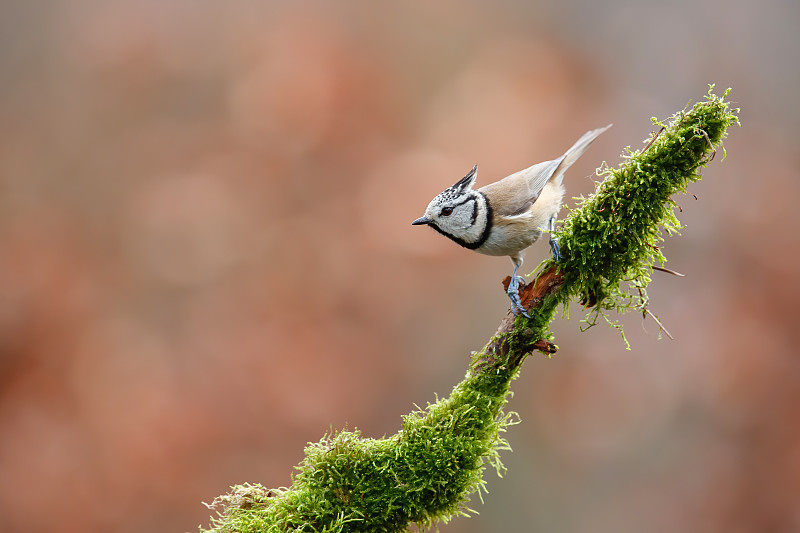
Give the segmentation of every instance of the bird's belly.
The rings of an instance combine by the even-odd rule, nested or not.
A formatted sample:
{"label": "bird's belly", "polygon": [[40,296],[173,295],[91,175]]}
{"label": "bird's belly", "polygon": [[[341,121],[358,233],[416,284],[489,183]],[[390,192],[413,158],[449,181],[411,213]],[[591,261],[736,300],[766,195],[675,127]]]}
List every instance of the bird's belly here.
{"label": "bird's belly", "polygon": [[493,227],[489,236],[482,246],[475,250],[485,255],[502,256],[508,256],[515,255],[527,248],[537,241],[541,235],[541,231],[535,226],[527,224],[510,224],[506,225],[497,225]]}

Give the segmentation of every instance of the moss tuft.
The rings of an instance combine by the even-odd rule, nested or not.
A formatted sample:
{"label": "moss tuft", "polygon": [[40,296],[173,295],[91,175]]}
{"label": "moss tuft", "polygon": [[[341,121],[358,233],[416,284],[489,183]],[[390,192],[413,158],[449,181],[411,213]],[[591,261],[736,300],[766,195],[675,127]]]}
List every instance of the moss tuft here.
{"label": "moss tuft", "polygon": [[627,150],[622,164],[617,169],[603,168],[597,172],[603,179],[589,198],[582,198],[556,233],[566,258],[561,266],[565,276],[564,290],[559,299],[566,304],[572,297],[595,308],[587,319],[592,325],[604,310],[624,311],[633,308],[644,311],[647,304],[646,288],[650,282],[653,264],[661,266],[667,261],[659,246],[664,236],[678,233],[681,227],[674,213],[673,193],[685,192],[688,184],[701,178],[700,170],[714,157],[715,148],[725,136],[727,128],[738,121],[736,109],[730,109],[726,99],[729,89],[720,97],[714,94],[711,85],[705,102],[696,103],[690,110],[677,113],[666,124],[652,119],[659,130],[654,133],[646,147],[638,151]]}
{"label": "moss tuft", "polygon": [[269,491],[258,485],[235,486],[231,494],[211,504],[222,508],[210,531],[274,532],[297,531],[337,532],[344,531],[394,532],[406,530],[412,522],[426,527],[469,512],[467,505],[470,495],[484,489],[483,470],[488,465],[503,473],[498,451],[509,448],[501,434],[516,418],[502,412],[510,378],[475,375],[467,378],[455,388],[450,396],[404,417],[402,430],[392,437],[383,439],[362,438],[358,432],[342,431],[307,447],[291,489]]}

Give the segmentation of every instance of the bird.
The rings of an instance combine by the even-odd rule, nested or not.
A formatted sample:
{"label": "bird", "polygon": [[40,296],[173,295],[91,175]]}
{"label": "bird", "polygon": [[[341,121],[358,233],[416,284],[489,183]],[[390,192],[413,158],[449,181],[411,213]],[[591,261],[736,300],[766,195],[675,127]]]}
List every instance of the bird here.
{"label": "bird", "polygon": [[530,318],[522,306],[518,288],[525,279],[517,274],[523,262],[523,252],[540,238],[543,231],[549,232],[549,243],[556,263],[563,259],[557,240],[552,234],[565,192],[563,181],[564,173],[586,150],[597,137],[612,126],[610,125],[589,131],[582,136],[561,156],[553,160],[538,163],[478,189],[473,188],[477,178],[477,163],[463,178],[434,197],[427,206],[423,216],[413,221],[411,225],[426,225],[463,247],[485,255],[510,257],[514,266],[507,292],[511,302],[511,312]]}

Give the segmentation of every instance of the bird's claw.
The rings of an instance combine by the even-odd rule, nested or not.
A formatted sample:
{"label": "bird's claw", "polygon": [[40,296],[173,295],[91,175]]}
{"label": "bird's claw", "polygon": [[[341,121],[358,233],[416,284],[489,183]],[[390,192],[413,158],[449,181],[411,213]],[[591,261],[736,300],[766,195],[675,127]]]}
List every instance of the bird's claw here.
{"label": "bird's claw", "polygon": [[531,318],[523,308],[519,294],[519,286],[520,282],[524,282],[524,278],[517,276],[512,276],[507,291],[507,293],[511,301],[511,311],[516,315],[520,314],[527,318]]}

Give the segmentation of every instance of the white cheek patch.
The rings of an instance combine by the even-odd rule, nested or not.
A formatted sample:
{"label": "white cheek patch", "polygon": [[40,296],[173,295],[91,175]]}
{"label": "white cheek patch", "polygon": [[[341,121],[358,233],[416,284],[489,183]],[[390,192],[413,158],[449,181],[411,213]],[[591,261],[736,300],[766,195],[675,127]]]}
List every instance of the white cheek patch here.
{"label": "white cheek patch", "polygon": [[[480,192],[472,193],[460,203],[456,204],[429,206],[436,210],[426,215],[431,221],[430,225],[433,229],[462,246],[471,249],[476,249],[482,245],[489,236],[491,225],[488,214],[490,210],[487,200]],[[441,216],[442,208],[451,207],[453,210],[449,216]]]}
{"label": "white cheek patch", "polygon": [[450,217],[452,222],[452,227],[459,229],[468,230],[474,223],[476,208],[476,204],[474,200],[471,200],[456,207]]}

